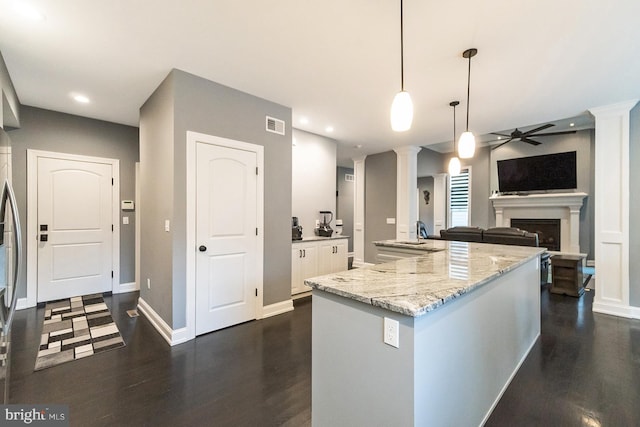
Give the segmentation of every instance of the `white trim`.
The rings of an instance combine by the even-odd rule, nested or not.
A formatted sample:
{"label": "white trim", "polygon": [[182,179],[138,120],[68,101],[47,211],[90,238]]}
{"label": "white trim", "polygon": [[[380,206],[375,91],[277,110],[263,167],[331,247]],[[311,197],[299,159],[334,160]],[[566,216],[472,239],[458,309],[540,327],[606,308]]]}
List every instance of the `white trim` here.
{"label": "white trim", "polygon": [[135,162],[135,211],[134,209],[135,216],[135,278],[136,290],[140,290],[141,283],[140,278],[140,264],[141,254],[140,250],[141,232],[141,216],[140,201],[141,197],[140,190],[140,162]]}
{"label": "white trim", "polygon": [[120,217],[119,213],[120,203],[120,185],[119,160],[115,159],[53,152],[39,150],[27,149],[27,223],[26,232],[27,262],[27,290],[26,303],[27,307],[34,307],[37,303],[37,245],[33,244],[37,238],[37,162],[39,157],[86,162],[107,164],[111,165],[114,182],[112,189],[112,223],[114,227],[112,243],[112,269],[114,273],[112,280],[112,292],[117,294],[120,277]]}
{"label": "white trim", "polygon": [[597,288],[592,311],[627,317],[631,314],[629,292],[630,279],[629,275],[630,225],[629,209],[630,191],[629,173],[630,111],[637,104],[636,100],[590,109],[595,118],[595,203],[594,207],[595,251],[598,273]]}
{"label": "white trim", "polygon": [[418,218],[417,203],[413,203],[416,194],[417,172],[417,156],[423,147],[415,146],[405,146],[392,149],[396,154],[397,171],[396,198],[396,240],[411,240],[416,238],[416,226]]}
{"label": "white trim", "polygon": [[120,283],[117,289],[113,291],[114,294],[119,293],[124,293],[131,292],[139,290],[138,289],[136,285],[136,282],[130,282],[126,283]]}
{"label": "white trim", "polygon": [[138,300],[138,311],[143,314],[152,325],[165,340],[169,345],[173,346],[187,341],[194,338],[188,336],[186,328],[182,328],[174,330],[153,310],[153,308],[140,297]]}
{"label": "white trim", "polygon": [[366,155],[353,158],[355,183],[354,188],[354,192],[353,244],[354,252],[353,265],[364,263],[365,241],[365,161]]}
{"label": "white trim", "polygon": [[[622,317],[633,319],[640,319],[640,307],[630,306],[626,306],[614,304],[610,304],[599,302],[594,301],[592,307],[592,312],[597,313]],[[598,288],[600,282],[598,280]]]}
{"label": "white trim", "polygon": [[262,314],[262,319],[278,315],[295,310],[294,309],[293,304],[293,300],[291,299],[268,305],[263,307]]}
{"label": "white trim", "polygon": [[21,310],[26,309],[31,307],[28,305],[28,301],[26,297],[22,298],[18,298],[16,304],[16,310]]}
{"label": "white trim", "polygon": [[256,223],[259,230],[256,265],[258,280],[256,286],[258,293],[256,300],[256,319],[264,317],[263,287],[264,269],[263,265],[264,253],[264,147],[259,145],[229,139],[195,132],[187,130],[186,137],[186,246],[186,320],[185,336],[187,340],[195,338],[196,314],[196,279],[195,275],[196,267],[196,146],[198,142],[247,151],[256,153],[258,167],[257,216]]}
{"label": "white trim", "polygon": [[310,290],[308,291],[302,292],[292,295],[292,300],[296,301],[295,300],[311,296],[312,295],[312,291]]}
{"label": "white trim", "polygon": [[353,267],[358,268],[366,267],[375,265],[376,264],[365,262],[361,262],[357,263],[354,261],[352,265]]}

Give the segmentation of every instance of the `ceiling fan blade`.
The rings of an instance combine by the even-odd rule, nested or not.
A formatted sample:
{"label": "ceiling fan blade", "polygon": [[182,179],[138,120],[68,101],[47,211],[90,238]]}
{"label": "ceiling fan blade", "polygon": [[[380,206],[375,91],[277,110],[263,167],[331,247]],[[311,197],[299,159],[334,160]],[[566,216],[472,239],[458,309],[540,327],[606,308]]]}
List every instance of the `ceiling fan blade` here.
{"label": "ceiling fan blade", "polygon": [[492,132],[492,133],[489,134],[500,136],[507,137],[511,137],[511,135],[509,134],[505,134]]}
{"label": "ceiling fan blade", "polygon": [[522,141],[530,144],[536,146],[542,144],[539,142],[526,137],[522,137],[521,140]]}
{"label": "ceiling fan blade", "polygon": [[500,144],[496,145],[491,148],[491,150],[494,150],[512,141],[512,139],[510,139]]}
{"label": "ceiling fan blade", "polygon": [[526,137],[527,136],[537,132],[548,128],[554,126],[554,124],[546,124],[536,128],[522,133],[522,136]]}
{"label": "ceiling fan blade", "polygon": [[530,136],[540,137],[545,136],[566,135],[564,134],[574,134],[576,133],[575,129],[574,131],[562,131],[558,132],[546,133],[531,135]]}

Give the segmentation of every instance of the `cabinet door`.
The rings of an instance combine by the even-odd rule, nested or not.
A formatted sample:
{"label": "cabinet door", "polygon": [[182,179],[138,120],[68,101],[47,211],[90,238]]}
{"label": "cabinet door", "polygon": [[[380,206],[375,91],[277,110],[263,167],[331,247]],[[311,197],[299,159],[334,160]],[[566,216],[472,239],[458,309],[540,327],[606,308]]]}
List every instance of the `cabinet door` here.
{"label": "cabinet door", "polygon": [[312,290],[304,284],[304,279],[317,276],[317,247],[315,243],[307,243],[305,244],[294,244],[292,247],[292,267],[291,282],[292,295]]}
{"label": "cabinet door", "polygon": [[332,259],[332,272],[338,272],[348,270],[348,255],[347,240],[343,239],[344,240],[339,240],[334,243],[335,249]]}
{"label": "cabinet door", "polygon": [[333,261],[335,249],[335,244],[331,241],[323,242],[318,245],[319,249],[318,264],[318,275],[322,275],[329,274],[333,272]]}

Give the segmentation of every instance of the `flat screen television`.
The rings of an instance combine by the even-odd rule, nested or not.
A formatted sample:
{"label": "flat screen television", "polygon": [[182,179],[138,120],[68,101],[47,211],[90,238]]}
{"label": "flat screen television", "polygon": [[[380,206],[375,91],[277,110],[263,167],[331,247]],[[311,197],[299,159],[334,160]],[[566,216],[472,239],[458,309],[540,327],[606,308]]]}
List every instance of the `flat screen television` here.
{"label": "flat screen television", "polygon": [[522,192],[544,190],[577,189],[576,166],[576,151],[503,160],[497,161],[499,192]]}

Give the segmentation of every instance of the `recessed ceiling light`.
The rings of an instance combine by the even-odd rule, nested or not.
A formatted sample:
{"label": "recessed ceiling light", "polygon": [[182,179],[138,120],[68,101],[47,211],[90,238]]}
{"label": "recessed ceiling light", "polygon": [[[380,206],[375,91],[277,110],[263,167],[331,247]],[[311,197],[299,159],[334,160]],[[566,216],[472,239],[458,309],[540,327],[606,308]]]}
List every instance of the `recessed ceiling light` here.
{"label": "recessed ceiling light", "polygon": [[80,94],[73,94],[72,96],[73,98],[76,102],[86,104],[90,102],[90,100],[87,96]]}
{"label": "recessed ceiling light", "polygon": [[304,117],[301,117],[299,121],[301,124],[305,125],[309,123],[309,122],[308,118]]}
{"label": "recessed ceiling light", "polygon": [[325,129],[326,132],[331,133],[335,130],[334,129],[332,126],[327,126]]}
{"label": "recessed ceiling light", "polygon": [[14,4],[14,9],[17,13],[23,17],[33,21],[44,21],[46,17],[43,13],[33,6],[22,1],[15,1]]}
{"label": "recessed ceiling light", "polygon": [[574,124],[573,122],[569,124],[570,127],[574,127],[575,126],[575,122]]}
{"label": "recessed ceiling light", "polygon": [[361,144],[357,144],[355,147],[355,148],[360,149],[361,149],[363,145]]}
{"label": "recessed ceiling light", "polygon": [[500,136],[498,136],[497,139],[500,140],[503,138]]}

